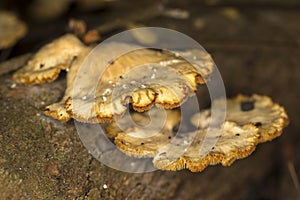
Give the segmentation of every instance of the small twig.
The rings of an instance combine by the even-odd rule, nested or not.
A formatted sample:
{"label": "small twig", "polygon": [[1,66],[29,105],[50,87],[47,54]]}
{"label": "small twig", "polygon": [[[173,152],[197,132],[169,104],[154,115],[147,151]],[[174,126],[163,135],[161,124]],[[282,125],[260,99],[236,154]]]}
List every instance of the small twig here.
{"label": "small twig", "polygon": [[0,75],[2,75],[8,73],[21,67],[28,61],[32,54],[33,53],[27,53],[13,58],[9,60],[5,61],[1,63],[0,64]]}
{"label": "small twig", "polygon": [[287,164],[289,172],[293,182],[295,188],[299,195],[300,195],[300,186],[298,177],[296,172],[295,167],[292,161],[288,161]]}

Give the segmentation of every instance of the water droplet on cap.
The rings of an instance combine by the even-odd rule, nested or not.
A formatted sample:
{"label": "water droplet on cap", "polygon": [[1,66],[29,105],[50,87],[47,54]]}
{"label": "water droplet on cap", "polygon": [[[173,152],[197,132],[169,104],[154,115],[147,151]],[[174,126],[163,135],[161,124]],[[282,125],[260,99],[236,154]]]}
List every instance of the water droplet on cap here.
{"label": "water droplet on cap", "polygon": [[107,101],[107,97],[103,96],[102,95],[102,99],[104,102]]}
{"label": "water droplet on cap", "polygon": [[111,94],[111,91],[108,87],[104,92],[104,93],[102,94],[107,95]]}

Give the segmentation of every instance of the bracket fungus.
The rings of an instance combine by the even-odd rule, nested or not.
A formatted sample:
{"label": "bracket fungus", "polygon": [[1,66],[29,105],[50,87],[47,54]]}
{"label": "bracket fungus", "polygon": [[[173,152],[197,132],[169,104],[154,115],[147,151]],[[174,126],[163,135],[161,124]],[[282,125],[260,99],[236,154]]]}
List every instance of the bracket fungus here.
{"label": "bracket fungus", "polygon": [[[140,134],[143,130],[136,127],[125,127],[125,130],[119,129],[117,125],[113,123],[107,126],[108,135],[114,137],[114,141],[118,148],[125,153],[131,156],[142,157],[153,157],[153,163],[157,168],[165,170],[178,170],[186,168],[192,171],[201,171],[209,165],[214,165],[220,163],[224,166],[230,166],[235,160],[247,157],[255,150],[257,144],[271,140],[281,135],[283,129],[288,123],[288,118],[284,109],[269,98],[265,96],[253,95],[251,97],[240,95],[232,99],[227,99],[227,107],[226,118],[221,127],[221,134],[215,134],[206,135],[209,127],[211,118],[209,109],[196,114],[191,119],[191,123],[198,127],[195,131],[182,134],[175,136],[179,133],[173,131],[173,127],[177,125],[180,121],[180,116],[176,110],[169,111],[165,125],[160,132],[151,137],[141,138],[132,136],[132,131]],[[245,110],[244,106],[245,102],[255,104]],[[205,143],[211,143],[217,138],[216,142],[213,146],[202,144],[206,137]],[[142,114],[136,121],[142,121]],[[201,157],[200,150],[205,152]],[[215,103],[220,104],[219,99]],[[218,132],[216,127],[215,133]],[[183,144],[191,144],[186,146]]]}
{"label": "bracket fungus", "polygon": [[[90,67],[82,73],[89,75],[86,77],[82,76],[81,66],[85,64],[85,58],[92,53],[92,48],[83,44],[77,37],[71,34],[67,34],[42,47],[27,63],[25,67],[13,74],[13,79],[26,85],[38,84],[54,81],[62,69],[67,71],[67,86],[63,98],[58,102],[46,107],[45,114],[61,121],[67,121],[72,118],[85,123],[97,123],[110,122],[105,128],[108,136],[122,152],[130,156],[153,158],[154,167],[164,170],[173,170],[188,169],[194,172],[202,171],[209,165],[221,164],[225,166],[231,165],[235,160],[247,157],[255,150],[257,144],[271,140],[281,135],[283,128],[287,125],[289,120],[284,108],[273,102],[269,97],[257,95],[248,96],[240,95],[232,99],[219,99],[212,102],[217,108],[225,101],[227,105],[225,121],[221,124],[220,129],[208,126],[213,123],[210,110],[202,111],[189,118],[194,128],[179,135],[175,128],[181,121],[181,114],[177,107],[181,106],[185,101],[197,91],[197,84],[203,84],[212,73],[214,68],[214,64],[209,54],[200,50],[191,49],[184,51],[171,52],[163,50],[146,49],[138,46],[132,51],[132,44],[112,42],[106,43],[101,47],[104,53],[100,59],[93,63],[88,63]],[[124,116],[129,102],[135,111],[131,116],[133,120],[143,126],[148,124],[148,112],[153,111],[155,116],[159,109],[166,109],[167,117],[163,127],[153,136],[139,126],[128,124]],[[187,62],[183,57],[192,57],[193,62]],[[130,50],[125,54],[118,56],[125,50]],[[99,80],[99,70],[102,76]],[[119,123],[123,124],[121,130]],[[112,56],[115,60],[109,60]],[[136,137],[141,135],[148,137]],[[156,108],[151,109],[155,104]],[[80,84],[80,89],[76,88]]]}
{"label": "bracket fungus", "polygon": [[[61,70],[68,70],[67,79],[67,87],[64,96],[60,102],[48,106],[45,113],[61,121],[67,121],[72,117],[77,120],[83,122],[94,123],[112,121],[114,116],[121,116],[126,110],[126,104],[131,103],[136,111],[142,112],[150,109],[154,103],[163,108],[171,109],[179,106],[186,100],[189,95],[193,95],[197,88],[197,83],[204,83],[204,79],[208,77],[212,73],[214,64],[209,54],[201,51],[195,50],[172,53],[165,51],[158,51],[150,49],[139,49],[128,53],[119,57],[110,63],[97,62],[94,67],[89,68],[88,74],[88,78],[80,81],[81,88],[86,88],[81,90],[74,90],[74,83],[84,59],[92,49],[84,45],[73,35],[67,34],[42,47],[28,62],[26,66],[15,73],[13,77],[15,81],[30,85],[53,81],[57,78]],[[106,56],[118,55],[121,51],[132,48],[129,44],[112,42],[104,46],[106,52],[110,52]],[[105,69],[100,81],[96,87],[96,93],[88,95],[85,89],[94,88],[98,78],[94,76],[99,74],[98,70],[102,70]],[[194,60],[193,66],[181,57],[182,54],[193,54]],[[141,70],[126,76],[126,74],[138,67],[149,64],[151,64],[142,69],[144,75],[140,76]],[[112,91],[117,89],[119,86],[120,92],[113,100],[113,95]],[[169,84],[167,88],[163,84],[158,84],[157,79]],[[199,66],[197,70],[194,66],[195,65]],[[76,106],[72,106],[75,102]]]}
{"label": "bracket fungus", "polygon": [[16,15],[10,12],[6,11],[1,11],[0,14],[0,31],[1,29],[0,36],[0,49],[2,49],[7,48],[12,46],[27,33],[27,28],[26,24],[18,19]]}
{"label": "bracket fungus", "polygon": [[[251,96],[239,95],[234,98],[226,100],[227,105],[226,116],[226,120],[235,122],[239,125],[242,126],[246,124],[251,123],[259,129],[259,142],[263,142],[270,141],[277,137],[281,135],[284,127],[288,125],[289,122],[287,114],[284,108],[277,104],[272,101],[269,97],[255,94]],[[196,126],[198,121],[198,128],[205,128],[205,121],[210,118],[210,111],[209,109],[196,114],[191,118],[192,124]],[[219,99],[214,102],[216,106],[219,106],[224,99]]]}

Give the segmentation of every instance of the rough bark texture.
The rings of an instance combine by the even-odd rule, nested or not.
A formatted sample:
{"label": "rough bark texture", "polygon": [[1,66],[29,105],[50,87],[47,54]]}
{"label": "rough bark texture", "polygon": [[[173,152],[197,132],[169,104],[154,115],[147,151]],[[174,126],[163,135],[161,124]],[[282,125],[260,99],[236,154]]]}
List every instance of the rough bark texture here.
{"label": "rough bark texture", "polygon": [[[256,93],[268,95],[287,109],[291,122],[281,137],[272,142],[259,145],[257,149],[250,157],[236,162],[230,167],[213,166],[200,173],[192,173],[187,171],[171,172],[158,171],[142,174],[131,174],[117,171],[103,165],[91,156],[83,146],[77,134],[73,122],[61,123],[44,116],[42,111],[44,107],[62,97],[65,86],[65,74],[61,74],[60,79],[52,83],[29,87],[13,84],[10,73],[0,76],[0,146],[1,150],[0,161],[0,199],[294,199],[299,198],[299,190],[293,181],[288,165],[293,166],[300,176],[300,116],[299,95],[300,87],[300,49],[299,2],[295,0],[283,1],[275,0],[233,1],[222,1],[212,6],[205,6],[204,2],[196,6],[198,1],[174,1],[170,6],[186,9],[190,12],[190,18],[186,20],[154,17],[141,22],[148,26],[158,26],[175,29],[192,37],[205,47],[212,55],[222,75],[228,96],[240,93],[249,94]],[[45,33],[45,24],[33,25],[32,32],[12,50],[11,57],[29,52],[49,40],[64,32],[66,19],[71,16],[84,16],[91,25],[109,21],[132,13],[132,7],[141,10],[141,3],[126,5],[116,2],[115,6],[94,14],[80,13],[76,8],[46,27],[50,30]],[[239,12],[238,18],[224,12],[228,5]],[[19,7],[3,1],[2,4],[18,11]],[[26,16],[22,10],[21,15]],[[149,0],[148,5],[152,4]]]}

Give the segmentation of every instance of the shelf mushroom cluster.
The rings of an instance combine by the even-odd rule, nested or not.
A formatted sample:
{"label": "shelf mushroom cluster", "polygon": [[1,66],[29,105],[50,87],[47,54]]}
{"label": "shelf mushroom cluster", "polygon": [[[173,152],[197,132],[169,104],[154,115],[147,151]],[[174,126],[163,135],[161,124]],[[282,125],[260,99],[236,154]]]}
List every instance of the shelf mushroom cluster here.
{"label": "shelf mushroom cluster", "polygon": [[[178,137],[175,127],[181,122],[181,115],[178,109],[190,96],[195,95],[198,84],[204,84],[213,71],[214,65],[209,53],[199,50],[191,50],[172,52],[138,48],[117,58],[121,51],[131,48],[130,44],[111,42],[103,46],[104,52],[108,52],[106,56],[113,56],[117,59],[106,62],[96,62],[84,72],[90,76],[82,78],[80,70],[92,48],[83,44],[77,37],[71,34],[67,34],[42,47],[27,63],[24,67],[12,75],[15,81],[27,85],[40,84],[53,81],[57,78],[61,70],[67,70],[67,87],[61,100],[46,107],[45,114],[61,121],[67,121],[73,118],[78,121],[86,123],[100,123],[109,122],[106,127],[107,135],[121,151],[130,156],[141,157],[151,157],[155,167],[164,170],[178,170],[186,168],[195,172],[204,170],[208,165],[222,164],[224,166],[229,166],[237,159],[248,157],[254,151],[257,144],[271,140],[281,135],[283,128],[287,125],[289,120],[284,108],[273,102],[269,97],[258,95],[246,96],[240,95],[232,99],[220,99],[213,102],[217,107],[226,101],[227,109],[225,120],[218,131],[207,134],[211,119],[211,113],[210,109],[202,111],[192,116],[190,120],[196,130],[186,132]],[[122,119],[127,109],[127,104],[131,104],[135,111],[131,117],[141,124],[146,124],[148,110],[153,110],[154,116],[157,109],[166,109],[167,118],[163,128],[154,135],[147,137],[134,137],[140,134],[145,135],[144,130],[136,126],[128,125],[124,122],[125,128],[120,129],[115,121],[117,119]],[[193,62],[187,62],[182,55],[192,57]],[[100,79],[98,70],[105,68]],[[81,90],[76,89],[79,83]]]}
{"label": "shelf mushroom cluster", "polygon": [[[268,141],[280,136],[284,127],[288,124],[288,118],[284,109],[272,101],[269,97],[257,95],[247,96],[240,95],[231,99],[227,99],[227,110],[225,120],[221,127],[221,133],[218,133],[218,129],[213,130],[211,135],[206,135],[211,119],[210,109],[205,110],[195,114],[191,118],[191,123],[198,129],[195,131],[191,131],[180,135],[180,137],[176,137],[177,132],[173,130],[180,122],[180,114],[178,110],[171,110],[167,112],[168,117],[166,121],[165,125],[161,131],[152,137],[142,138],[131,136],[141,133],[142,130],[133,126],[124,127],[122,131],[115,122],[107,126],[108,137],[114,138],[115,143],[120,150],[131,156],[142,157],[153,157],[153,163],[157,168],[165,170],[178,170],[186,168],[192,171],[201,171],[209,165],[214,165],[220,163],[224,166],[229,166],[237,159],[245,158],[251,154],[255,149],[257,144]],[[148,120],[146,115],[137,114],[133,116],[134,120],[140,123]],[[199,156],[200,146],[205,155]],[[219,102],[224,100],[224,98],[216,101],[217,107]],[[214,143],[214,145],[204,145]]]}

